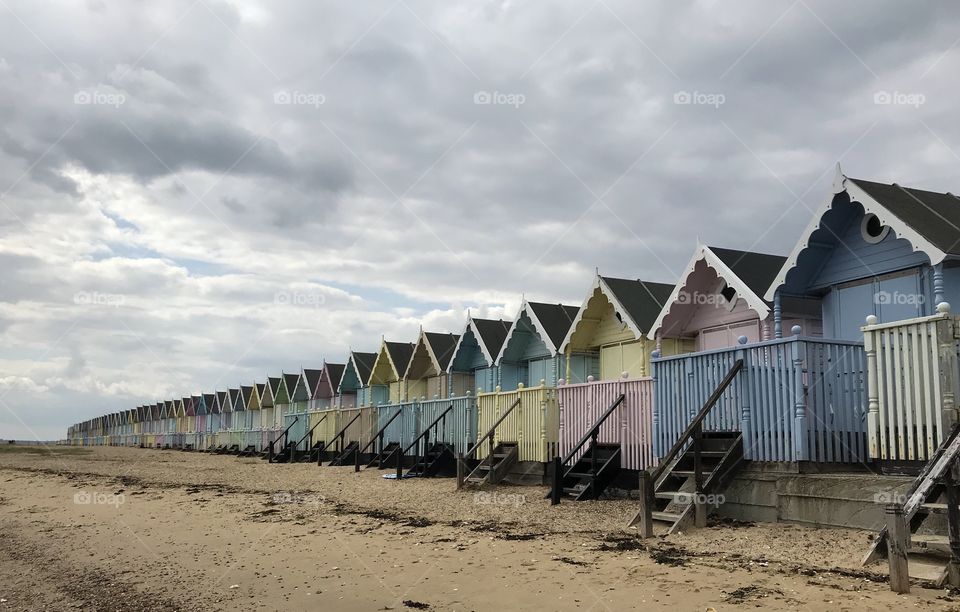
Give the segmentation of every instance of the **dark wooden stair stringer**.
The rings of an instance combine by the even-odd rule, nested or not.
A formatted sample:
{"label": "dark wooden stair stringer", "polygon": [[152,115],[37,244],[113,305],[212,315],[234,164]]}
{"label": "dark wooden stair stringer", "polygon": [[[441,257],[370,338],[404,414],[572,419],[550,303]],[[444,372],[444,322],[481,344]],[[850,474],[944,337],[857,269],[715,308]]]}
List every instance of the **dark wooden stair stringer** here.
{"label": "dark wooden stair stringer", "polygon": [[[482,486],[486,484],[495,484],[503,480],[518,460],[519,446],[517,442],[502,442],[495,444],[495,434],[498,427],[512,412],[521,402],[519,396],[508,409],[504,411],[485,434],[463,455],[458,455],[456,463],[457,473],[457,488],[461,489],[467,484]],[[484,442],[488,444],[488,456],[468,471],[469,463]]]}
{"label": "dark wooden stair stringer", "polygon": [[[404,477],[454,476],[456,472],[456,460],[453,447],[441,439],[446,437],[445,425],[447,416],[453,409],[453,403],[446,408],[430,423],[420,433],[403,451],[403,457],[411,457],[411,450],[415,451],[413,455],[415,457],[413,465],[406,473]],[[430,445],[430,435],[433,431],[434,444]],[[420,455],[420,444],[422,440],[424,452]]]}
{"label": "dark wooden stair stringer", "polygon": [[[640,475],[641,505],[627,527],[637,527],[640,538],[653,536],[653,521],[662,521],[670,524],[670,534],[685,528],[693,521],[698,526],[705,526],[706,520],[708,496],[717,495],[724,489],[743,460],[742,434],[738,432],[703,432],[703,423],[710,411],[743,368],[744,361],[738,358],[733,365],[653,472],[642,471]],[[704,479],[704,462],[706,458],[707,474]]]}
{"label": "dark wooden stair stringer", "polygon": [[[955,425],[949,436],[942,441],[934,455],[926,464],[906,494],[902,509],[907,535],[908,572],[910,578],[925,580],[940,586],[947,580],[948,566],[950,559],[950,539],[948,535],[916,533],[931,515],[948,513],[948,504],[940,502],[947,492],[947,482],[960,459],[960,425]],[[889,536],[888,528],[884,527],[877,535],[862,562],[863,567],[888,557]]]}
{"label": "dark wooden stair stringer", "polygon": [[[562,496],[569,496],[578,501],[599,498],[605,488],[615,479],[621,468],[622,450],[620,444],[605,444],[598,441],[600,430],[603,424],[625,400],[625,394],[620,394],[614,401],[583,435],[580,440],[559,462],[554,461],[554,467],[551,490],[546,497],[551,499],[552,504],[559,503]],[[567,467],[575,455],[589,443],[587,449],[574,465]]]}
{"label": "dark wooden stair stringer", "polygon": [[399,443],[395,442],[390,442],[385,444],[384,438],[387,427],[398,417],[402,414],[402,409],[396,411],[359,451],[354,455],[355,459],[355,471],[360,471],[361,456],[373,447],[372,455],[365,468],[377,467],[379,470],[388,467],[387,463],[393,461],[395,466],[399,459],[399,455],[402,450]]}

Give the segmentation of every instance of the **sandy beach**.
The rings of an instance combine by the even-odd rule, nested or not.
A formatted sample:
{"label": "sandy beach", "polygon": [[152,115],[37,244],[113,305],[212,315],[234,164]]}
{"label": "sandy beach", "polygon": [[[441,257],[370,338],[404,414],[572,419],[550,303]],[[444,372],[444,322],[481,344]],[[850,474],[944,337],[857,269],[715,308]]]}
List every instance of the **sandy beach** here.
{"label": "sandy beach", "polygon": [[94,609],[99,610],[539,610],[708,609],[839,610],[910,608],[960,610],[960,597],[943,590],[916,587],[909,596],[890,593],[882,564],[863,569],[858,564],[871,536],[865,532],[780,525],[750,525],[713,522],[707,529],[640,542],[624,527],[636,504],[630,501],[568,502],[552,509],[544,498],[545,488],[504,486],[482,491],[458,491],[449,479],[387,481],[375,469],[355,474],[352,468],[320,468],[312,464],[271,465],[259,460],[181,452],[117,448],[77,449],[56,446],[51,450],[21,448],[0,450],[0,610]]}

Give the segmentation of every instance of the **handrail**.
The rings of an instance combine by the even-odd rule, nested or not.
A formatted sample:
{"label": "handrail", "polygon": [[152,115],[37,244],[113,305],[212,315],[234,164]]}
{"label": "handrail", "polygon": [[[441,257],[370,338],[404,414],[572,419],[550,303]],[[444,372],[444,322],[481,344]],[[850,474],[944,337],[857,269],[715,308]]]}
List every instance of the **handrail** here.
{"label": "handrail", "polygon": [[405,454],[418,443],[420,439],[424,438],[433,427],[437,425],[446,415],[449,412],[453,409],[453,404],[447,407],[430,425],[423,429],[419,435],[405,448],[403,452]]}
{"label": "handrail", "polygon": [[618,398],[614,402],[594,424],[592,428],[585,434],[577,445],[562,458],[561,465],[567,464],[574,455],[591,439],[598,434],[600,428],[605,421],[613,412],[625,399],[625,394],[620,394]]}
{"label": "handrail", "polygon": [[364,452],[378,439],[382,436],[388,426],[402,413],[402,409],[399,409],[384,425],[359,452],[360,453]]}
{"label": "handrail", "polygon": [[314,426],[310,428],[301,439],[297,441],[296,446],[299,446],[305,440],[312,435],[313,431],[329,416],[329,412],[327,412],[316,422]]}
{"label": "handrail", "polygon": [[657,468],[651,476],[651,481],[655,484],[666,469],[684,447],[688,439],[699,430],[707,414],[720,398],[723,393],[743,367],[744,363],[742,359],[737,359],[733,365],[719,385],[711,394],[702,408],[674,444],[670,450],[661,460]]}
{"label": "handrail", "polygon": [[[345,425],[330,439],[330,443],[339,438],[344,437],[347,429],[362,415],[359,411],[349,422]],[[325,441],[325,447],[327,444]]]}
{"label": "handrail", "polygon": [[471,457],[477,450],[485,439],[492,437],[494,434],[496,429],[501,423],[510,413],[515,408],[521,403],[521,398],[518,397],[515,401],[498,419],[491,427],[476,443],[463,457],[467,458]]}
{"label": "handrail", "polygon": [[269,452],[271,460],[274,453],[274,447],[277,441],[282,437],[286,438],[290,429],[298,422],[300,416],[295,416],[294,419],[286,429],[269,444]]}

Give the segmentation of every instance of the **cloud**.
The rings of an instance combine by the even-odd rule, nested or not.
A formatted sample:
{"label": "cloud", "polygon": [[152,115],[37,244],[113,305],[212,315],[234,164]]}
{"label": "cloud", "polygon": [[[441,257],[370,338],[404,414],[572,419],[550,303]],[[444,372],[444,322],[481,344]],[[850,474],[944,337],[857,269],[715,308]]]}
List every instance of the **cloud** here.
{"label": "cloud", "polygon": [[[960,50],[955,44],[960,11],[950,4],[881,2],[727,3],[513,3],[170,2],[152,6],[60,2],[48,10],[17,0],[0,28],[0,366],[6,377],[0,393],[0,435],[57,437],[73,422],[119,408],[254,380],[376,346],[381,336],[413,340],[419,327],[460,332],[468,308],[477,316],[513,316],[523,293],[533,299],[580,304],[597,267],[606,275],[674,281],[698,238],[712,244],[779,253],[787,251],[825,194],[837,159],[851,175],[954,192],[960,128],[952,118]],[[923,95],[920,106],[874,104],[879,91]]]}

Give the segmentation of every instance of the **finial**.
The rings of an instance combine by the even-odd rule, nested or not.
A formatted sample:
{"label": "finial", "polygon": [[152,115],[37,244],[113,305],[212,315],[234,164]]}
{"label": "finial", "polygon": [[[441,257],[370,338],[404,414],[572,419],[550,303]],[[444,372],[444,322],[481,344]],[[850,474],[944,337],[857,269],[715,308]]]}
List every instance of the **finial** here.
{"label": "finial", "polygon": [[629,372],[625,371],[621,372],[621,378],[626,379],[630,378],[629,377]]}
{"label": "finial", "polygon": [[564,378],[560,378],[558,381],[558,386],[562,386],[566,385],[566,381]]}
{"label": "finial", "polygon": [[738,344],[743,345],[747,344],[748,340],[747,336],[743,335],[739,335],[737,339]]}
{"label": "finial", "polygon": [[[525,387],[524,383],[520,382],[522,383],[518,383],[518,389],[521,390],[525,388]],[[499,390],[499,387],[498,388]]]}
{"label": "finial", "polygon": [[661,355],[661,354],[659,349],[655,349],[655,350],[651,352],[651,357],[654,359],[659,359]]}
{"label": "finial", "polygon": [[845,179],[839,161],[838,161],[836,165],[836,169],[835,176],[832,183],[832,190],[834,194],[842,193],[845,189],[844,183]]}
{"label": "finial", "polygon": [[592,383],[595,380],[593,375],[588,375],[587,380],[588,383]]}
{"label": "finial", "polygon": [[791,331],[792,335],[796,336],[800,336],[802,329],[800,325],[796,325],[792,326]]}
{"label": "finial", "polygon": [[951,305],[947,302],[943,301],[945,302],[940,302],[937,306],[937,311],[942,314],[946,314],[950,313],[951,309]]}
{"label": "finial", "polygon": [[539,386],[545,386],[546,381],[544,380],[546,379],[541,378],[539,382]]}

